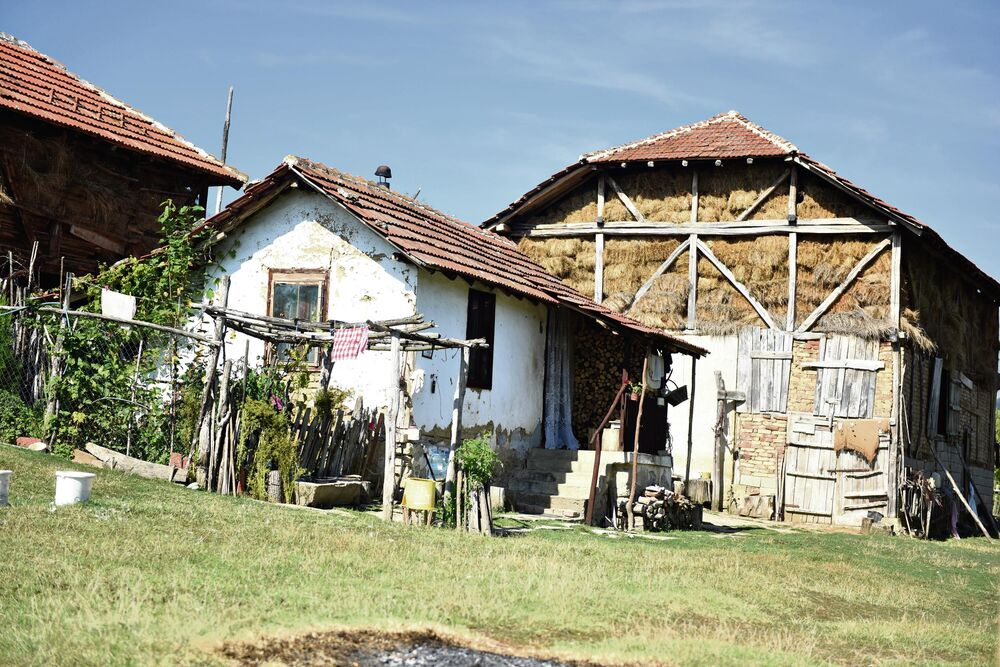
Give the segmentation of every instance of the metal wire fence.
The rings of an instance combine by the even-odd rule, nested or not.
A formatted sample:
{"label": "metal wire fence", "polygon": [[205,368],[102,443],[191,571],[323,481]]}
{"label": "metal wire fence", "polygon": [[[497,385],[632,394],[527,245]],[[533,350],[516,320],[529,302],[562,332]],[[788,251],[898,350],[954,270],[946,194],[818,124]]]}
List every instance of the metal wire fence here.
{"label": "metal wire fence", "polygon": [[168,463],[173,455],[187,454],[193,435],[193,425],[203,386],[200,362],[204,344],[139,325],[123,325],[115,322],[26,308],[18,310],[5,310],[0,317],[0,442],[13,443],[19,436],[45,439],[54,451],[67,454],[92,442],[153,463]]}

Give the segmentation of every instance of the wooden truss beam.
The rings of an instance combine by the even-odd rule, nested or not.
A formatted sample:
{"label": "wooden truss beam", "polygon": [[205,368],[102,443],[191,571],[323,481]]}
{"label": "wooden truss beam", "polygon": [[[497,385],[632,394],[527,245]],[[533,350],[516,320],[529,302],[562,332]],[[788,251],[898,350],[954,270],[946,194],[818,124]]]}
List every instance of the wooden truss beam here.
{"label": "wooden truss beam", "polygon": [[880,243],[854,266],[845,279],[803,322],[796,331],[802,332],[807,331],[851,285],[864,269],[892,244],[892,239],[885,239]]}
{"label": "wooden truss beam", "polygon": [[723,275],[734,287],[751,305],[768,326],[770,329],[779,329],[768,311],[749,291],[734,275],[728,267],[716,257],[706,245],[699,240],[697,246],[699,250]]}
{"label": "wooden truss beam", "polygon": [[827,218],[810,220],[800,220],[791,226],[787,219],[734,221],[730,222],[696,222],[692,224],[682,224],[658,221],[611,221],[600,223],[593,222],[537,225],[522,231],[515,229],[513,234],[536,238],[547,237],[586,237],[601,232],[607,235],[646,236],[688,236],[692,234],[703,236],[739,236],[798,233],[805,234],[845,234],[890,233],[898,229],[896,225],[884,222],[864,221],[852,218]]}
{"label": "wooden truss beam", "polygon": [[605,175],[606,181],[613,189],[622,203],[626,208],[634,217],[637,222],[643,223],[647,222],[645,218],[632,201],[624,192],[610,175]]}
{"label": "wooden truss beam", "polygon": [[679,244],[674,250],[649,278],[639,289],[634,296],[630,305],[626,310],[626,314],[632,315],[638,303],[651,288],[655,281],[667,271],[681,254],[689,248],[690,240],[686,240]]}
{"label": "wooden truss beam", "polygon": [[744,221],[757,210],[760,206],[775,190],[779,186],[790,176],[791,168],[783,172],[776,181],[761,193],[755,201],[736,218],[736,221]]}

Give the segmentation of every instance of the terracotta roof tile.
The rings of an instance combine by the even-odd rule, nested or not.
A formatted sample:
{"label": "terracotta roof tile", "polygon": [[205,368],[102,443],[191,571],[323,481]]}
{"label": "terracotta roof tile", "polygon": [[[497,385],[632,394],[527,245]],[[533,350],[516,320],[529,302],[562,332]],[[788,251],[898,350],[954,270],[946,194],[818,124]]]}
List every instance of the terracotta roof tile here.
{"label": "terracotta roof tile", "polygon": [[673,348],[698,355],[707,353],[703,349],[614,312],[575,292],[520,251],[512,241],[443,213],[421,202],[363,179],[304,158],[291,157],[261,182],[250,185],[244,194],[216,216],[206,221],[205,226],[226,230],[239,225],[256,204],[279,191],[287,183],[289,174],[296,173],[322,193],[335,200],[415,262],[436,270],[457,274],[471,280],[476,280],[543,303],[567,306],[611,325],[668,341]]}
{"label": "terracotta roof tile", "polygon": [[0,32],[0,108],[5,108],[95,136],[134,150],[176,162],[210,175],[212,183],[239,186],[246,181],[246,176],[197,147],[173,131],[70,72],[60,63],[32,49],[29,44]]}
{"label": "terracotta roof tile", "polygon": [[794,154],[797,150],[793,144],[753,123],[736,111],[729,111],[706,120],[681,127],[634,142],[584,155],[582,160],[590,163],[688,159],[715,159],[780,156]]}

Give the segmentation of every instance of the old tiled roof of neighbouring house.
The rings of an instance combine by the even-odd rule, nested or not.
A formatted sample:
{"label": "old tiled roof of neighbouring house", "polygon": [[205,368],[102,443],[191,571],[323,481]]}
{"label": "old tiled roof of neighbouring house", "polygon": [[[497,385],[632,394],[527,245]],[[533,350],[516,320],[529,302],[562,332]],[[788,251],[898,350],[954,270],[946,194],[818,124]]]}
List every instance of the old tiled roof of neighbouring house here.
{"label": "old tiled roof of neighbouring house", "polygon": [[263,180],[249,186],[243,195],[203,225],[216,232],[226,233],[267,203],[298,177],[321,193],[336,201],[397,248],[417,265],[479,281],[539,302],[568,307],[611,326],[666,340],[675,349],[698,355],[706,353],[703,349],[612,311],[583,296],[564,284],[526,256],[509,240],[445,214],[409,196],[392,191],[363,179],[304,158],[290,157]]}
{"label": "old tiled roof of neighbouring house", "polygon": [[584,154],[578,160],[537,185],[481,225],[485,228],[493,228],[543,201],[580,183],[591,169],[633,164],[638,162],[716,160],[754,158],[776,158],[794,161],[809,172],[868,205],[940,249],[967,268],[972,276],[984,284],[995,294],[1000,295],[1000,283],[977,267],[973,262],[947,244],[935,231],[919,220],[874,195],[840,175],[831,168],[799,150],[794,144],[754,123],[734,110],[711,118],[619,146]]}
{"label": "old tiled roof of neighbouring house", "polygon": [[191,143],[172,130],[77,76],[53,59],[32,49],[27,43],[0,32],[0,108],[4,108],[95,136],[126,148],[178,163],[213,177],[216,184],[238,186],[246,181],[246,176]]}

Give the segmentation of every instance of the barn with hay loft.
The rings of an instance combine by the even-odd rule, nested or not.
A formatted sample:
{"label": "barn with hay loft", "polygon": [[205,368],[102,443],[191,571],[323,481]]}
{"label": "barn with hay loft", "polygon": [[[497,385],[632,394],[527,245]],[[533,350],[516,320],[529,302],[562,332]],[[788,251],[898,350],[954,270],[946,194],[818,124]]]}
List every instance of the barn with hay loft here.
{"label": "barn with hay loft", "polygon": [[[576,290],[647,325],[668,331],[712,351],[704,361],[684,360],[674,366],[674,379],[703,388],[686,414],[672,415],[669,445],[684,480],[712,478],[714,505],[791,521],[856,525],[880,516],[917,521],[905,489],[937,472],[947,502],[991,508],[1000,284],[951,247],[931,228],[862,189],[781,138],[734,111],[631,143],[591,153],[539,184],[482,225],[515,240],[526,254]],[[575,383],[587,384],[586,340],[578,340]]]}
{"label": "barn with hay loft", "polygon": [[209,186],[242,186],[247,177],[197,147],[167,127],[70,72],[63,65],[12,36],[0,33],[0,258],[21,283],[30,286],[53,287],[61,283],[60,274],[70,271],[79,275],[96,271],[99,265],[146,253],[160,245],[160,225],[157,219],[167,198],[179,206],[196,204],[205,207]]}

